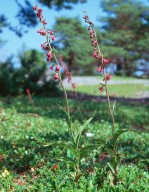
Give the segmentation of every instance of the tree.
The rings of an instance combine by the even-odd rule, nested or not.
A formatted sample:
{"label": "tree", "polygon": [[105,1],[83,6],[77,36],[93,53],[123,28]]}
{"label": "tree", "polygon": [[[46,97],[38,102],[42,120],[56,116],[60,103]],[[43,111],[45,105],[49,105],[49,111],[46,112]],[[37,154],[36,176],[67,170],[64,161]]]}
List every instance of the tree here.
{"label": "tree", "polygon": [[89,38],[89,34],[86,28],[82,25],[80,20],[78,18],[74,18],[60,17],[62,18],[57,18],[54,28],[55,33],[57,37],[57,41],[53,45],[59,50],[58,54],[63,56],[64,60],[69,66],[70,70],[73,68],[76,71],[83,68],[84,72],[90,74],[93,72],[93,66],[92,64],[96,61],[92,58],[92,54],[93,50],[91,46]]}
{"label": "tree", "polygon": [[[3,28],[8,26],[7,20],[5,16],[3,14],[1,15],[0,16],[0,33],[4,32],[3,31]],[[0,49],[2,47],[5,42],[5,41],[0,38]]]}
{"label": "tree", "polygon": [[0,84],[0,95],[16,95],[21,94],[26,92],[26,89],[29,89],[31,93],[34,93],[40,95],[56,95],[58,92],[57,82],[54,81],[52,76],[48,76],[46,72],[48,70],[46,61],[45,63],[44,60],[44,54],[39,52],[36,50],[25,50],[24,52],[23,50],[19,56],[21,65],[20,68],[14,68],[13,66],[12,57],[8,58],[5,62],[1,63],[0,64],[0,82],[4,82]]}
{"label": "tree", "polygon": [[[57,87],[57,81],[56,83],[50,75],[50,78],[47,74],[47,70],[48,70],[47,64],[44,60],[44,54],[33,49],[34,50],[29,50],[21,52],[21,53],[19,56],[21,65],[20,69],[16,72],[15,79],[16,84],[19,88],[19,86],[23,87],[23,89],[24,93],[26,89],[29,89],[33,94],[33,92],[38,94],[46,94],[51,95],[56,94],[58,90]],[[50,89],[50,93],[49,91]]]}
{"label": "tree", "polygon": [[131,74],[132,64],[138,59],[143,58],[147,60],[149,59],[148,55],[149,53],[148,44],[149,46],[149,6],[145,6],[140,2],[136,0],[103,0],[101,4],[102,8],[108,15],[101,20],[104,22],[103,29],[103,44],[105,45],[103,48],[104,52],[108,55],[118,64],[123,65],[127,74]]}
{"label": "tree", "polygon": [[9,26],[8,25],[6,17],[2,14],[1,16],[0,14],[0,33],[2,33],[2,29],[5,27]]}
{"label": "tree", "polygon": [[64,8],[67,9],[72,9],[74,3],[75,4],[80,3],[84,3],[88,0],[38,0],[38,2],[43,4],[44,5],[45,5],[50,8],[55,8],[56,10],[60,10]]}
{"label": "tree", "polygon": [[45,63],[43,58],[43,54],[38,52],[37,50],[26,50],[28,51],[23,51],[19,56],[21,65],[20,72],[23,80],[24,92],[26,89],[30,89],[33,92],[37,92],[38,88],[39,90],[38,82],[40,79],[42,74],[45,72],[46,68],[46,63]]}
{"label": "tree", "polygon": [[0,83],[1,81],[0,86],[0,95],[6,95],[13,94],[14,92],[14,86],[13,77],[14,71],[12,62],[11,58],[9,58],[4,62],[0,63]]}
{"label": "tree", "polygon": [[46,64],[43,60],[43,54],[35,50],[30,50],[22,52],[21,51],[20,57],[19,55],[20,59],[21,66],[19,69],[15,69],[13,66],[12,58],[8,58],[6,62],[0,63],[0,81],[3,82],[0,86],[1,93],[0,94],[3,95],[9,95],[7,94],[13,95],[22,94],[26,89],[30,89],[31,92],[35,92],[35,93],[41,90],[41,88],[38,84],[38,82],[45,71],[46,69]]}
{"label": "tree", "polygon": [[[20,37],[25,33],[27,32],[29,27],[34,27],[38,24],[36,16],[32,8],[34,5],[31,4],[29,0],[25,0],[20,3],[21,2],[17,0],[13,0],[17,3],[19,10],[16,15],[16,19],[17,18],[19,22],[19,26],[14,26],[8,22],[6,26],[10,28],[9,29],[13,31]],[[85,3],[87,0],[50,0],[38,0],[37,3],[40,7],[40,3],[41,4],[45,6],[46,6],[51,9],[55,9],[59,11],[59,10],[64,9],[72,9],[74,4],[81,3]],[[1,17],[6,20],[5,16],[1,15],[0,18],[0,31],[1,29],[1,25],[5,24],[7,23],[2,21],[4,20],[1,20]]]}

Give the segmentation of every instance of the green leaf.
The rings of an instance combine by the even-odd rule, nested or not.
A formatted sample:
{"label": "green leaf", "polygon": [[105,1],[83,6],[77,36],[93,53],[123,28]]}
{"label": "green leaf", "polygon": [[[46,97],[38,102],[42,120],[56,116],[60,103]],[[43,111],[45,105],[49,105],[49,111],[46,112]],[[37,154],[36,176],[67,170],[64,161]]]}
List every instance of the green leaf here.
{"label": "green leaf", "polygon": [[112,173],[115,174],[115,172],[113,166],[109,163],[106,164],[109,166],[109,167]]}
{"label": "green leaf", "polygon": [[103,86],[104,86],[106,85],[100,82],[99,83]]}
{"label": "green leaf", "polygon": [[98,145],[105,145],[106,144],[106,140],[98,139],[92,139],[92,141],[98,143]]}
{"label": "green leaf", "polygon": [[78,155],[75,149],[75,145],[74,147],[71,143],[63,141],[56,141],[58,142],[54,142],[48,145],[44,145],[44,147],[46,147],[56,145],[61,147],[65,147],[65,148],[70,150],[73,155],[74,153],[74,156],[77,156]]}
{"label": "green leaf", "polygon": [[74,153],[71,153],[73,152],[69,149],[67,149],[67,157],[74,159],[76,156],[75,157]]}
{"label": "green leaf", "polygon": [[59,158],[56,158],[56,159],[61,161],[71,166],[75,167],[75,160],[69,157],[63,157]]}
{"label": "green leaf", "polygon": [[89,145],[82,148],[81,147],[80,154],[80,158],[81,160],[84,156],[88,155],[86,154],[88,153],[94,150],[94,149],[98,149],[99,147],[99,145],[95,144],[91,145]]}
{"label": "green leaf", "polygon": [[68,117],[68,114],[64,107],[56,103],[57,106],[65,112]]}
{"label": "green leaf", "polygon": [[70,150],[73,155],[74,153],[74,156],[77,156],[77,153],[74,146],[71,144],[67,142],[62,142],[58,145],[63,146]]}
{"label": "green leaf", "polygon": [[120,135],[130,130],[126,129],[122,129],[120,130],[119,130],[115,133],[114,134],[111,140],[110,141],[110,146],[115,146],[116,142]]}
{"label": "green leaf", "polygon": [[98,187],[94,186],[90,189],[91,191],[92,192],[97,192],[97,188]]}
{"label": "green leaf", "polygon": [[80,138],[80,137],[82,133],[82,132],[86,126],[87,125],[89,124],[92,119],[92,117],[88,119],[80,128],[78,132],[77,134],[76,132],[75,138],[74,138],[78,146]]}

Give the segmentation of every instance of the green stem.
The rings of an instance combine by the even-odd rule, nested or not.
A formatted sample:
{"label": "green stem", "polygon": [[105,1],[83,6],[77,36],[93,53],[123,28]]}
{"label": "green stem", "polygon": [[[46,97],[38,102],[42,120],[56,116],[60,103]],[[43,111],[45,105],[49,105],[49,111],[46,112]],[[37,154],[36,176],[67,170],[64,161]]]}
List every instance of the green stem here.
{"label": "green stem", "polygon": [[[68,130],[72,137],[75,144],[76,144],[75,141],[74,133],[73,133],[71,121],[70,109],[68,99],[67,93],[62,81],[61,73],[62,72],[58,71],[58,75],[60,83],[61,86],[63,90],[66,103],[67,112],[67,116]],[[55,61],[57,65],[58,67],[59,65],[59,63],[57,58],[52,47],[51,48],[50,39],[47,33],[46,35],[46,41],[49,47],[49,51],[51,51]],[[45,26],[43,23],[43,27],[45,31],[46,30],[47,31]],[[77,99],[78,102],[78,97],[76,97]]]}
{"label": "green stem", "polygon": [[68,122],[68,126],[70,130],[71,128],[71,122],[70,111],[69,106],[67,93],[65,88],[62,82],[61,76],[60,72],[58,73],[59,77],[60,83],[64,93],[66,103],[67,109]]}
{"label": "green stem", "polygon": [[82,123],[83,121],[83,117],[82,112],[79,101],[77,92],[75,90],[74,93],[75,91],[75,95],[78,105],[78,109],[80,113],[81,119]]}
{"label": "green stem", "polygon": [[80,175],[80,170],[79,163],[76,167],[76,171],[75,182],[77,183],[79,179]]}
{"label": "green stem", "polygon": [[[114,134],[115,126],[115,122],[113,113],[111,109],[110,99],[109,96],[107,83],[106,76],[105,68],[103,62],[102,65],[103,69],[103,73],[105,80],[105,86],[106,94],[108,105],[108,109],[112,119],[112,136]],[[97,40],[97,44],[98,54],[100,57],[104,57],[103,56],[100,49],[98,42]],[[95,30],[94,32],[96,40],[97,38],[97,36]]]}
{"label": "green stem", "polygon": [[[61,74],[59,70],[58,74],[61,86],[63,90],[66,102],[67,110],[68,116],[70,120],[70,113],[69,106],[67,93],[62,81]],[[58,66],[59,64],[55,54],[53,53],[54,58],[57,64]]]}
{"label": "green stem", "polygon": [[103,68],[103,73],[105,80],[105,86],[107,101],[108,105],[108,109],[112,119],[112,136],[114,134],[115,128],[115,122],[113,113],[111,109],[111,107],[109,95],[107,83],[106,77],[105,68]]}
{"label": "green stem", "polygon": [[[67,108],[67,112],[68,124],[68,128],[72,133],[71,128],[71,122],[70,111],[69,106],[67,93],[63,84],[60,71],[59,70],[58,74],[61,86],[63,90],[65,98]],[[48,45],[50,49],[53,53],[54,59],[57,65],[59,66],[59,63],[57,58],[51,46],[50,41],[50,40],[47,34],[46,33],[46,38]],[[43,25],[43,26],[46,31],[45,25]]]}
{"label": "green stem", "polygon": [[[108,109],[112,119],[112,136],[114,135],[115,129],[115,122],[114,115],[111,109],[111,107],[109,95],[107,83],[106,77],[105,68],[103,68],[103,73],[105,81],[105,86],[107,101],[108,105]],[[113,178],[114,176],[113,183],[115,185],[116,185],[118,181],[117,176],[118,172],[117,171],[117,163],[116,161],[114,167],[114,171]],[[115,159],[117,156],[115,148],[115,146],[113,146],[112,149],[113,153],[112,155],[114,159],[115,162]]]}
{"label": "green stem", "polygon": [[[69,129],[71,132],[71,122],[70,111],[69,106],[67,93],[62,81],[61,74],[59,70],[58,74],[61,86],[63,90],[65,98],[67,109],[68,124]],[[54,58],[57,65],[59,66],[59,64],[56,56],[54,52],[53,54]],[[50,47],[50,49],[52,49],[51,45],[49,45]]]}

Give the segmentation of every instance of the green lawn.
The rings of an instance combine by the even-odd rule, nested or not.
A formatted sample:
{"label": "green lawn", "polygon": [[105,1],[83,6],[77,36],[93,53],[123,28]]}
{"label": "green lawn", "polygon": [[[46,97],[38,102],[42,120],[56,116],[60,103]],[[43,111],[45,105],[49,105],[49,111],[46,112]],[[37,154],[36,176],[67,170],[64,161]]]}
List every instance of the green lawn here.
{"label": "green lawn", "polygon": [[[127,191],[138,191],[149,192],[149,180],[148,167],[149,163],[148,156],[148,140],[149,136],[148,129],[149,122],[148,113],[149,105],[121,103],[117,103],[115,116],[116,124],[116,128],[126,128],[136,131],[131,131],[122,135],[118,141],[117,149],[121,159],[118,177],[119,181],[116,187],[110,184],[110,174],[106,165],[106,162],[99,161],[99,155],[103,152],[97,151],[92,151],[94,152],[82,161],[82,175],[79,180],[78,186],[74,181],[74,174],[71,168],[57,159],[66,155],[65,150],[58,146],[44,147],[52,142],[60,140],[69,141],[69,136],[67,130],[66,118],[65,113],[56,106],[56,103],[65,106],[65,101],[61,98],[33,97],[33,103],[29,103],[26,97],[21,98],[17,97],[15,98],[7,97],[5,98],[0,98],[0,191],[9,192],[13,191],[17,192],[38,191],[46,192],[50,191],[75,192],[88,192],[97,191],[101,192],[116,191],[122,192]],[[84,131],[94,133],[95,138],[101,138],[106,139],[111,134],[111,120],[108,113],[106,103],[86,101],[81,103],[82,113],[85,120],[92,116],[94,118]],[[70,100],[70,112],[74,115],[73,120],[76,126],[80,125],[80,116],[77,110],[77,102]],[[92,142],[85,135],[85,133],[82,136],[85,143]],[[54,171],[50,169],[56,164],[60,167]],[[92,170],[92,172],[83,172],[89,166]]]}
{"label": "green lawn", "polygon": [[[125,81],[130,80],[142,80],[136,77],[126,76],[121,76],[113,75],[112,78],[112,80],[127,80]],[[99,76],[96,77],[99,78]]]}
{"label": "green lawn", "polygon": [[[122,97],[134,97],[139,95],[137,94],[139,94],[141,98],[141,93],[148,91],[149,91],[149,87],[144,85],[145,84],[135,84],[131,83],[133,84],[121,84],[113,85],[109,85],[109,93],[111,96]],[[84,93],[98,96],[103,95],[105,95],[105,92],[103,92],[101,93],[98,88],[101,85],[78,85],[77,87],[77,91],[81,93]]]}
{"label": "green lawn", "polygon": [[[148,78],[139,78],[131,76],[123,76],[115,75],[115,73],[112,77],[112,80],[144,80]],[[101,76],[100,75],[92,76],[85,76],[87,75],[83,76],[84,77],[96,77],[98,80],[100,78],[101,80]]]}

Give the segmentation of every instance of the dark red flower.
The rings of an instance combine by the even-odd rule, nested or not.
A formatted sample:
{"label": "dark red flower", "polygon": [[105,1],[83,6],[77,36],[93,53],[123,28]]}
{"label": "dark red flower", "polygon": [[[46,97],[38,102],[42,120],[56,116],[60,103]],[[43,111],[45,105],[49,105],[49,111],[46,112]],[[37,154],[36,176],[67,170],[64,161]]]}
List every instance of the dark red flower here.
{"label": "dark red flower", "polygon": [[93,55],[94,58],[98,59],[98,55],[95,51],[93,54]]}
{"label": "dark red flower", "polygon": [[27,97],[28,95],[28,100],[31,101],[32,99],[31,94],[29,89],[26,89]]}
{"label": "dark red flower", "polygon": [[51,57],[47,57],[47,62],[50,62],[51,61]]}
{"label": "dark red flower", "polygon": [[103,86],[101,87],[99,87],[99,91],[102,92],[103,92],[104,89]]}
{"label": "dark red flower", "polygon": [[105,79],[104,77],[103,81],[107,80],[108,82],[112,77],[112,75],[110,74],[106,74]]}
{"label": "dark red flower", "polygon": [[49,67],[50,71],[53,71],[53,66],[51,66]]}
{"label": "dark red flower", "polygon": [[72,83],[72,88],[76,89],[76,84],[74,83]]}
{"label": "dark red flower", "polygon": [[37,13],[42,13],[43,10],[41,9],[36,10],[39,12]]}
{"label": "dark red flower", "polygon": [[51,35],[53,35],[53,30],[49,30],[48,33]]}
{"label": "dark red flower", "polygon": [[33,6],[33,10],[37,10],[37,6]]}
{"label": "dark red flower", "polygon": [[48,57],[52,58],[52,54],[53,53],[49,52],[47,53],[47,57]]}
{"label": "dark red flower", "polygon": [[98,72],[102,72],[103,70],[102,66],[98,66],[97,70]]}
{"label": "dark red flower", "polygon": [[43,36],[47,35],[46,34],[46,30],[39,30],[36,32]]}
{"label": "dark red flower", "polygon": [[46,19],[45,21],[44,19],[43,24],[46,25],[47,23]]}
{"label": "dark red flower", "polygon": [[108,64],[110,61],[110,59],[106,59],[102,58],[102,63],[104,64]]}
{"label": "dark red flower", "polygon": [[95,33],[95,31],[94,30],[90,30],[90,35],[96,34]]}
{"label": "dark red flower", "polygon": [[51,36],[51,40],[54,41],[56,37],[57,36]]}
{"label": "dark red flower", "polygon": [[59,71],[60,69],[60,67],[58,66],[56,66],[56,71]]}
{"label": "dark red flower", "polygon": [[52,171],[58,168],[58,165],[54,165],[51,169]]}
{"label": "dark red flower", "polygon": [[54,76],[54,80],[58,80],[59,79],[58,74],[55,74]]}

